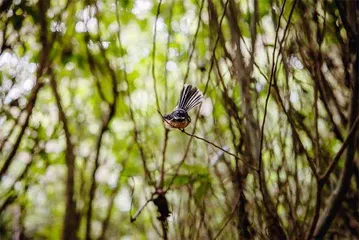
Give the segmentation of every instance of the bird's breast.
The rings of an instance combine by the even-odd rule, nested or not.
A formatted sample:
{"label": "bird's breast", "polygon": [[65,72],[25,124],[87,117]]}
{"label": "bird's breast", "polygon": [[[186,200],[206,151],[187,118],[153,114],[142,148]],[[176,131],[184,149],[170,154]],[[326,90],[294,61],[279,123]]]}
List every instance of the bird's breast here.
{"label": "bird's breast", "polygon": [[166,128],[170,129],[173,128],[183,129],[188,126],[189,122],[190,121],[168,121],[164,120],[164,121]]}

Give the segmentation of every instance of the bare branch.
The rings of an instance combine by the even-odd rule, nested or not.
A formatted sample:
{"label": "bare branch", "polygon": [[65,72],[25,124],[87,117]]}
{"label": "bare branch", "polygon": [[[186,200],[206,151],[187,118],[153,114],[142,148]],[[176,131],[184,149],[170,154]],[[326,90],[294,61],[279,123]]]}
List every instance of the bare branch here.
{"label": "bare branch", "polygon": [[156,45],[157,27],[157,21],[159,17],[162,1],[163,0],[160,0],[157,7],[157,11],[154,26],[153,40],[152,59],[152,75],[154,83],[154,90],[156,102],[157,109],[160,109],[159,99],[157,89],[157,83],[155,71],[155,66],[156,60],[155,62],[156,49]]}

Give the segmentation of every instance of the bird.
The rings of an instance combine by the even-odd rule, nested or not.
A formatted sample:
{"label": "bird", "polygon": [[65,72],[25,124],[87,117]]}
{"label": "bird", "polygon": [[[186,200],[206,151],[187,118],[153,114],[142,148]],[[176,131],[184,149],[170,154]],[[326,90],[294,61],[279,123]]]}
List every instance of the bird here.
{"label": "bird", "polygon": [[164,123],[166,128],[169,129],[177,128],[182,130],[187,127],[191,123],[191,119],[188,113],[190,110],[198,106],[202,102],[203,98],[203,94],[198,88],[193,86],[189,84],[185,84],[182,89],[179,100],[176,107],[170,114],[165,114],[163,117]]}

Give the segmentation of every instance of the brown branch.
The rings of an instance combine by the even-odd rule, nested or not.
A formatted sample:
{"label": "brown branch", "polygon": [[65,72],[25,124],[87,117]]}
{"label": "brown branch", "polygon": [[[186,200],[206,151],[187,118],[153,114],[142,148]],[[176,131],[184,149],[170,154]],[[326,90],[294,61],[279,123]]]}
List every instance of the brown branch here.
{"label": "brown branch", "polygon": [[[284,238],[286,237],[284,231],[280,225],[279,218],[275,208],[269,198],[269,194],[265,185],[264,180],[264,174],[262,171],[262,152],[264,136],[264,129],[268,107],[269,97],[270,97],[273,80],[275,81],[275,78],[278,60],[286,35],[287,30],[288,30],[293,12],[297,1],[292,4],[288,22],[287,22],[283,36],[279,44],[279,49],[276,59],[275,54],[276,50],[281,19],[283,15],[286,2],[286,0],[284,0],[278,20],[278,23],[276,31],[273,53],[272,54],[272,63],[271,72],[269,80],[269,87],[265,102],[264,114],[261,129],[260,144],[259,148],[258,167],[258,174],[260,191],[262,195],[265,209],[269,215],[269,224],[270,224],[269,228],[270,235],[277,235],[277,237]],[[277,90],[277,85],[275,85],[275,86]],[[285,110],[285,108],[282,109]]]}
{"label": "brown branch", "polygon": [[222,23],[223,23],[227,8],[228,4],[229,4],[230,0],[227,0],[224,5],[223,9],[223,13],[220,20],[218,28],[218,31],[214,46],[213,46],[211,59],[210,66],[208,73],[208,75],[204,91],[203,90],[203,94],[204,96],[208,89],[208,85],[210,81],[211,72],[214,66],[215,61],[216,57],[215,53],[216,51],[219,40],[220,40]]}
{"label": "brown branch", "polygon": [[168,238],[168,223],[165,221],[161,221],[161,225],[163,236],[162,235],[163,239],[163,240],[167,240]]}
{"label": "brown branch", "polygon": [[252,166],[251,164],[239,157],[232,153],[217,145],[209,141],[204,138],[194,135],[196,134],[191,134],[187,132],[183,129],[179,131],[181,131],[182,132],[189,136],[190,136],[205,142],[209,144],[218,149],[219,149],[225,153],[229,154],[230,155],[244,163],[250,168],[253,170],[257,171],[257,168]]}
{"label": "brown branch", "polygon": [[214,237],[213,240],[218,239],[218,238],[221,234],[232,218],[235,213],[236,210],[240,202],[241,198],[239,195],[237,202],[236,200],[236,203],[231,212],[225,221],[222,226]]}
{"label": "brown branch", "polygon": [[86,45],[87,61],[91,72],[95,79],[95,82],[97,90],[102,101],[103,101],[109,104],[110,103],[106,98],[102,88],[98,74],[96,72],[97,65],[95,61],[95,59],[90,51],[88,44],[90,37],[89,32],[85,32],[87,33],[84,36],[85,40],[87,44]]}
{"label": "brown branch", "polygon": [[51,70],[51,75],[50,83],[53,93],[55,97],[58,110],[59,117],[59,121],[62,122],[65,135],[66,143],[66,149],[65,156],[67,168],[66,191],[66,206],[65,215],[63,221],[64,226],[63,228],[62,239],[76,239],[79,225],[79,216],[76,209],[76,202],[74,198],[74,194],[75,190],[74,188],[75,184],[75,178],[74,180],[76,166],[75,161],[76,156],[74,152],[74,145],[71,139],[71,135],[67,118],[61,103],[61,98],[58,91],[57,85],[54,74]]}
{"label": "brown branch", "polygon": [[[115,70],[111,66],[107,56],[106,57],[106,52],[104,48],[101,43],[100,35],[98,35],[99,46],[100,48],[100,52],[104,61],[112,82],[112,89],[113,101],[109,105],[109,110],[104,120],[103,120],[101,129],[97,140],[96,147],[96,153],[94,161],[94,168],[92,172],[92,179],[89,192],[89,198],[88,207],[86,215],[86,239],[88,240],[91,238],[91,234],[92,224],[91,226],[92,218],[92,212],[93,202],[97,185],[95,177],[97,171],[100,163],[99,158],[102,145],[102,140],[105,133],[109,128],[109,124],[115,115],[117,106],[117,102],[119,94],[118,87],[117,88],[118,82]],[[96,9],[96,14],[98,21],[100,20],[97,15],[99,11],[97,5],[95,4]],[[100,23],[97,25],[100,26]]]}
{"label": "brown branch", "polygon": [[[226,41],[224,37],[223,33],[218,23],[218,15],[214,4],[212,0],[208,0],[208,7],[209,23],[211,34],[217,32],[218,35],[219,33],[220,40],[225,57],[231,60],[232,60],[232,57],[228,51],[226,47]],[[214,29],[213,31],[212,33],[212,29]]]}
{"label": "brown branch", "polygon": [[278,21],[274,43],[274,47],[272,57],[272,61],[271,74],[269,80],[269,87],[265,102],[264,113],[261,129],[260,144],[259,154],[258,165],[258,171],[261,171],[262,163],[262,152],[264,136],[264,128],[266,120],[268,106],[269,98],[271,93],[271,89],[273,81],[276,63],[275,65],[275,54],[277,43],[281,19],[284,12],[284,8],[286,3],[286,0],[284,0],[282,6]]}
{"label": "brown branch", "polygon": [[103,136],[106,131],[108,130],[109,124],[113,117],[115,113],[116,106],[115,102],[118,100],[116,95],[114,101],[110,106],[110,110],[107,117],[106,118],[103,122],[102,125],[97,141],[96,146],[96,153],[94,161],[95,162],[94,167],[94,168],[91,175],[92,177],[92,181],[90,186],[89,197],[88,208],[86,216],[87,216],[86,227],[86,239],[90,239],[91,233],[92,210],[93,201],[95,196],[95,191],[97,187],[95,176],[100,163],[99,164],[99,159],[102,143]]}
{"label": "brown branch", "polygon": [[[185,160],[186,159],[189,152],[189,149],[191,145],[193,138],[194,137],[191,137],[188,142],[182,158],[177,166],[176,171],[175,169],[175,174],[172,178],[166,190],[164,191],[166,192],[170,189],[175,180],[179,173],[181,166],[184,164]],[[198,117],[198,113],[197,115],[194,124],[193,130],[192,133],[193,135],[196,129],[197,123],[199,118]],[[162,118],[163,120],[163,117],[161,113],[159,112]]]}
{"label": "brown branch", "polygon": [[[169,52],[172,34],[173,34],[173,30],[171,24],[173,15],[173,11],[176,0],[172,0],[171,6],[170,7],[170,11],[167,24],[169,29],[168,28],[167,44],[166,49],[165,64],[167,64],[169,60]],[[167,112],[168,94],[168,80],[167,82],[168,76],[168,70],[166,66],[165,68],[165,72],[164,76],[165,80],[164,79],[165,90],[164,109],[165,112]]]}
{"label": "brown branch", "polygon": [[293,137],[298,140],[299,145],[300,149],[304,151],[309,166],[312,172],[316,179],[317,181],[319,178],[319,176],[315,166],[314,161],[305,148],[303,143],[300,138],[299,134],[296,129],[296,127],[294,121],[291,116],[287,111],[285,108],[283,100],[280,95],[279,89],[277,85],[276,86],[275,84],[274,89],[277,95],[277,99],[279,102],[279,104],[286,116],[292,128],[293,133]]}
{"label": "brown branch", "polygon": [[160,0],[157,7],[157,11],[155,20],[154,25],[153,45],[152,54],[152,76],[154,83],[154,90],[156,102],[157,109],[160,109],[159,99],[157,89],[157,81],[155,73],[155,65],[156,45],[157,27],[157,21],[159,17],[162,1],[163,0]]}
{"label": "brown branch", "polygon": [[[127,89],[126,94],[129,100],[129,104],[128,104],[131,121],[132,121],[134,125],[134,129],[133,133],[134,137],[134,141],[136,145],[139,150],[144,170],[145,174],[145,177],[147,177],[151,183],[152,181],[152,177],[148,168],[147,163],[147,158],[143,147],[141,143],[140,144],[140,139],[137,122],[136,121],[132,107],[132,101],[131,97],[130,86],[126,70],[127,69],[126,65],[126,61],[124,61],[124,71],[123,69],[124,79],[126,83],[127,87]],[[118,6],[119,4],[120,3],[116,4],[116,18],[119,28],[117,36],[120,50],[120,55],[124,58],[125,52],[124,54],[121,38],[121,26],[119,16],[119,11]]]}
{"label": "brown branch", "polygon": [[198,34],[200,27],[201,21],[202,23],[202,18],[201,18],[205,0],[202,0],[201,3],[200,8],[198,14],[198,19],[196,31],[193,38],[192,43],[190,49],[191,47],[191,49],[188,61],[187,62],[187,68],[186,73],[184,77],[183,84],[185,84],[188,78],[190,69],[190,65],[193,55],[195,48],[196,43]]}
{"label": "brown branch", "polygon": [[[193,133],[189,133],[187,132],[183,129],[179,129],[180,131],[189,136],[192,138],[195,138],[205,142],[209,144],[218,149],[219,149],[225,153],[226,153],[241,161],[247,165],[250,168],[256,171],[258,170],[254,167],[252,165],[241,158],[223,148],[208,140],[204,138],[198,136]],[[161,116],[164,121],[166,121],[170,126],[170,124],[164,117],[158,109],[158,112]]]}
{"label": "brown branch", "polygon": [[316,200],[314,214],[311,224],[310,228],[307,235],[307,240],[309,240],[311,239],[317,223],[320,215],[320,211],[322,200],[321,202],[322,195],[323,183],[320,181],[316,181],[317,185]]}
{"label": "brown branch", "polygon": [[161,173],[161,177],[159,185],[159,188],[162,189],[164,184],[165,167],[166,153],[168,138],[169,130],[167,129],[165,129],[165,133],[164,144],[162,154],[162,162]]}
{"label": "brown branch", "polygon": [[35,155],[36,157],[38,153],[44,149],[40,149],[39,144],[39,138],[38,134],[34,140],[33,138],[34,142],[35,142],[30,151],[30,160],[26,165],[22,171],[14,181],[12,185],[5,191],[1,191],[0,200],[1,198],[3,203],[4,204],[0,205],[0,212],[4,212],[7,205],[5,206],[6,203],[13,202],[8,200],[12,199],[10,200],[15,200],[17,196],[17,195],[10,194],[15,190],[15,185],[26,177],[34,161]]}
{"label": "brown branch", "polygon": [[43,83],[38,81],[37,82],[31,93],[29,100],[26,107],[25,107],[27,115],[25,120],[21,127],[20,133],[19,133],[17,138],[13,146],[11,151],[5,161],[0,171],[0,179],[7,171],[11,164],[13,159],[16,154],[19,147],[22,139],[29,124],[29,121],[32,114],[32,112],[36,102],[39,90],[43,87]]}
{"label": "brown branch", "polygon": [[115,202],[115,198],[120,188],[120,183],[118,180],[116,188],[112,191],[110,198],[109,205],[107,211],[106,216],[102,224],[101,233],[99,238],[97,239],[100,240],[105,240],[106,238],[106,233],[109,226],[110,221],[113,211],[113,207]]}
{"label": "brown branch", "polygon": [[[193,138],[194,137],[191,137],[187,144],[184,155],[183,156],[175,171],[175,175],[174,176],[171,180],[166,191],[168,191],[173,183],[175,179],[178,175],[180,169],[184,162],[187,157]],[[210,74],[212,70],[214,65],[215,56],[215,52],[220,37],[219,36],[220,34],[218,33],[216,41],[212,51],[211,62],[211,64],[208,73],[208,77],[206,83],[205,90],[204,88],[203,94],[205,94],[208,88],[208,86],[210,79]],[[227,6],[229,2],[229,0],[227,0],[224,7],[223,14],[222,14],[218,30],[219,32],[223,22]],[[199,112],[198,110],[194,124],[192,134],[194,134],[197,126]],[[163,118],[162,114],[159,112],[162,118]]]}
{"label": "brown branch", "polygon": [[[0,152],[1,152],[4,146],[8,140],[12,135],[15,131],[16,128],[20,121],[21,117],[21,116],[25,110],[27,108],[22,108],[18,116],[19,117],[15,117],[10,114],[12,113],[8,113],[13,119],[14,120],[14,124],[11,126],[10,131],[7,135],[7,136],[4,137],[0,143]],[[7,114],[6,112],[5,114]]]}
{"label": "brown branch", "polygon": [[14,144],[12,149],[0,171],[0,180],[7,171],[13,159],[16,154],[19,147],[22,139],[27,128],[29,124],[30,116],[31,118],[33,108],[34,108],[39,90],[43,87],[43,83],[40,79],[47,70],[47,69],[51,64],[49,57],[49,50],[53,43],[48,41],[47,30],[47,24],[46,13],[48,6],[45,1],[39,1],[38,4],[40,14],[39,17],[40,26],[41,26],[39,34],[39,39],[42,45],[41,51],[39,52],[40,58],[39,66],[37,70],[36,77],[36,83],[30,95],[29,101],[25,108],[27,113],[26,118],[22,126],[19,134]]}
{"label": "brown branch", "polygon": [[147,205],[149,202],[153,201],[153,194],[150,199],[148,199],[144,205],[140,208],[138,209],[136,213],[132,216],[131,217],[130,219],[132,223],[133,222],[136,221],[137,218]]}
{"label": "brown branch", "polygon": [[[314,232],[314,238],[323,238],[330,227],[342,204],[344,198],[350,186],[350,182],[353,172],[355,164],[354,161],[355,154],[358,149],[357,140],[358,131],[355,129],[352,138],[353,140],[348,142],[347,147],[345,160],[343,169],[341,172],[339,182],[335,190],[331,195],[327,205],[322,215],[319,220]],[[359,42],[356,37],[356,45],[351,52],[356,52],[356,59],[353,64],[352,85],[353,83],[350,107],[349,122],[348,128],[353,128],[357,123],[357,119],[359,115],[359,46]],[[355,11],[354,7],[351,11]]]}
{"label": "brown branch", "polygon": [[332,171],[333,171],[337,164],[340,159],[340,158],[347,147],[353,140],[353,136],[355,135],[358,125],[359,121],[359,115],[354,122],[346,138],[341,147],[335,156],[333,160],[330,164],[325,173],[320,177],[320,182],[321,180],[324,184],[327,181]]}

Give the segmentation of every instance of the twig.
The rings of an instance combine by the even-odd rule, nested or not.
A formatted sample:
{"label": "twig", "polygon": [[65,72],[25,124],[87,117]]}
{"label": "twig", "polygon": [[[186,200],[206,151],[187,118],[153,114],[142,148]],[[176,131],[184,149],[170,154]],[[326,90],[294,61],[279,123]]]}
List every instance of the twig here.
{"label": "twig", "polygon": [[[121,174],[119,174],[115,188],[113,189],[111,193],[107,210],[106,216],[102,223],[102,228],[100,236],[98,239],[99,240],[105,240],[106,232],[107,232],[113,211],[114,203],[115,203],[115,199],[119,190],[121,186]],[[127,169],[126,168],[129,158],[124,158],[123,162],[122,160],[121,162],[123,169]],[[129,145],[126,150],[128,152],[129,152],[133,149],[134,145]],[[134,189],[132,189],[131,196],[132,199]],[[133,198],[131,201],[131,209],[132,207],[132,202]]]}
{"label": "twig", "polygon": [[[171,180],[166,191],[168,191],[173,183],[178,174],[180,169],[186,158],[188,154],[189,149],[193,139],[193,137],[191,137],[187,144],[184,155],[183,156],[175,171],[175,175]],[[203,94],[205,94],[207,90],[210,79],[210,74],[213,68],[215,56],[215,52],[219,39],[220,34],[218,33],[215,45],[213,48],[210,68],[208,74],[208,79],[207,79],[205,88],[203,92]],[[220,22],[218,30],[218,32],[220,32],[220,28],[224,18],[226,10],[229,0],[227,0],[224,7],[222,16]],[[195,132],[198,120],[199,112],[198,110],[194,124],[192,135]],[[159,108],[158,111],[162,117],[163,118],[162,114],[159,112]]]}
{"label": "twig", "polygon": [[[165,192],[169,190],[174,182],[179,173],[179,171],[184,162],[187,157],[191,143],[193,139],[193,137],[191,137],[187,144],[186,148],[184,152],[184,154],[182,158],[176,168],[175,173],[175,174],[171,180]],[[192,134],[195,132],[198,120],[198,113],[197,115],[194,124],[194,125],[193,129]],[[160,113],[161,116],[163,120],[163,117],[161,113]],[[167,120],[166,121],[167,123]]]}
{"label": "twig", "polygon": [[164,169],[165,167],[166,153],[168,138],[169,130],[167,129],[165,129],[165,136],[163,149],[162,154],[162,162],[161,173],[161,177],[159,185],[159,188],[163,188],[164,180],[165,171]]}
{"label": "twig", "polygon": [[19,115],[16,117],[17,116],[12,116],[10,112],[9,114],[14,118],[14,123],[10,129],[9,133],[0,141],[0,152],[1,152],[4,146],[8,140],[12,135],[15,131],[16,127],[19,123],[22,115],[26,108],[21,108],[20,111]]}
{"label": "twig", "polygon": [[[105,119],[103,120],[101,129],[97,139],[96,148],[96,153],[94,161],[94,167],[91,174],[92,180],[90,186],[88,207],[86,215],[87,216],[86,221],[86,239],[91,239],[91,231],[92,211],[92,207],[96,189],[97,187],[95,176],[98,169],[100,163],[99,158],[102,145],[103,136],[108,129],[111,121],[115,115],[117,107],[117,101],[119,94],[117,84],[118,82],[115,70],[111,66],[109,61],[106,55],[106,52],[104,48],[101,43],[100,35],[98,35],[99,46],[100,48],[100,52],[102,56],[110,75],[112,82],[112,89],[113,101],[109,105],[109,110],[107,115]],[[96,3],[95,6],[97,10],[96,12],[98,15],[98,8]],[[97,16],[98,21],[101,20]],[[97,25],[100,26],[100,24]]]}
{"label": "twig", "polygon": [[318,83],[319,82],[315,81],[314,86],[314,115],[315,135],[315,139],[314,143],[315,143],[314,149],[315,151],[315,155],[316,165],[318,169],[317,171],[320,172],[320,167],[319,169],[320,163],[320,154],[319,150],[320,144],[319,139],[318,120],[319,116],[318,105],[318,97],[319,99],[318,92]]}
{"label": "twig", "polygon": [[22,139],[29,124],[29,121],[32,114],[32,111],[35,105],[39,90],[42,88],[43,84],[42,81],[40,84],[39,80],[38,80],[32,92],[26,108],[27,115],[25,121],[21,127],[21,129],[15,142],[10,153],[6,159],[5,162],[0,171],[0,179],[7,171],[13,159],[16,154],[19,147]]}
{"label": "twig", "polygon": [[[136,144],[138,149],[139,149],[142,162],[145,174],[145,176],[149,178],[150,182],[152,182],[152,178],[149,170],[147,165],[147,161],[144,149],[139,140],[139,134],[138,127],[134,114],[132,107],[132,102],[130,90],[130,86],[126,70],[127,69],[126,62],[125,60],[124,62],[124,68],[123,73],[124,75],[124,79],[127,85],[127,89],[126,93],[129,100],[129,104],[128,104],[131,121],[133,122],[134,126],[134,133],[133,131],[134,137],[134,141]],[[120,52],[121,55],[124,59],[124,54],[125,54],[123,50],[121,38],[121,26],[118,11],[118,7],[119,3],[117,0],[116,9],[116,18],[119,28],[117,36],[119,45],[121,51]]]}
{"label": "twig", "polygon": [[[324,210],[322,215],[319,219],[313,235],[314,237],[319,239],[324,237],[330,227],[332,223],[339,211],[344,200],[345,196],[348,191],[350,187],[350,183],[353,172],[355,165],[354,159],[358,148],[357,141],[358,131],[355,129],[352,137],[353,139],[352,141],[348,141],[345,159],[343,168],[340,174],[339,181],[335,189],[331,194],[326,207]],[[353,63],[353,70],[352,77],[351,81],[353,85],[351,93],[349,116],[349,120],[348,129],[356,128],[357,123],[359,115],[359,107],[358,109],[359,101],[359,58],[358,39],[354,37],[354,45],[350,45],[349,51],[356,52],[356,57]],[[352,8],[351,12],[348,16],[353,16],[351,13],[355,12],[356,8]],[[345,15],[341,15],[342,19],[348,17]]]}
{"label": "twig", "polygon": [[319,176],[317,171],[313,160],[310,156],[308,152],[305,148],[304,145],[300,139],[300,137],[295,127],[295,124],[291,116],[285,108],[283,100],[280,95],[279,89],[277,85],[275,85],[274,88],[276,92],[280,107],[281,107],[284,113],[287,117],[290,124],[292,128],[294,137],[298,140],[299,145],[301,149],[303,149],[306,156],[307,161],[310,168],[312,172],[316,179],[317,181],[319,178]]}
{"label": "twig", "polygon": [[[168,21],[168,27],[169,25],[168,33],[166,51],[166,57],[165,64],[167,64],[169,60],[169,53],[171,37],[173,32],[173,30],[171,26],[172,18],[173,14],[173,10],[176,0],[172,0],[172,3],[170,7],[170,11]],[[168,95],[168,81],[167,83],[168,71],[166,66],[165,69],[165,96],[164,105],[164,109],[165,113],[167,111]]]}
{"label": "twig", "polygon": [[134,222],[136,219],[144,209],[147,205],[149,202],[153,201],[153,194],[150,199],[148,199],[144,205],[140,208],[138,209],[136,213],[132,216],[130,218],[131,222]]}
{"label": "twig", "polygon": [[228,3],[229,3],[229,0],[227,0],[223,8],[223,13],[220,20],[218,28],[218,31],[214,47],[213,47],[210,66],[208,73],[208,76],[204,91],[203,90],[203,94],[205,94],[208,88],[208,85],[210,80],[211,72],[213,68],[215,60],[215,53],[220,37],[220,31],[225,15]]}
{"label": "twig", "polygon": [[188,78],[189,73],[190,69],[190,65],[193,55],[195,48],[197,37],[200,27],[201,21],[202,21],[201,17],[204,4],[204,0],[202,0],[201,3],[198,15],[198,21],[196,31],[193,38],[191,46],[191,50],[189,58],[187,64],[187,68],[183,83],[184,84],[185,84]]}
{"label": "twig", "polygon": [[225,228],[229,222],[232,218],[236,210],[241,198],[239,197],[241,196],[239,196],[237,201],[229,216],[227,218],[223,225],[215,236],[214,239],[214,240],[218,238]]}
{"label": "twig", "polygon": [[324,184],[326,182],[329,177],[331,173],[334,169],[338,162],[341,156],[350,142],[352,141],[352,138],[356,132],[356,129],[358,125],[359,121],[359,115],[354,122],[347,136],[340,149],[337,153],[333,160],[329,166],[324,174],[320,177],[320,182],[321,180]]}
{"label": "twig", "polygon": [[[278,232],[279,233],[270,233],[269,235],[278,234],[282,237],[286,237],[284,231],[280,225],[280,220],[277,213],[274,209],[273,202],[269,198],[268,191],[264,182],[264,171],[262,174],[262,153],[264,137],[264,130],[268,108],[268,104],[274,77],[275,77],[277,63],[281,48],[284,41],[286,31],[290,23],[291,18],[296,2],[294,2],[291,8],[290,19],[289,17],[285,32],[281,41],[280,42],[280,49],[278,53],[277,59],[275,59],[275,56],[278,38],[281,20],[284,13],[285,5],[287,0],[284,0],[281,9],[280,15],[279,15],[275,38],[274,47],[272,55],[272,61],[271,72],[269,80],[269,87],[265,101],[264,114],[261,129],[260,141],[258,163],[258,167],[257,171],[260,191],[261,195],[262,195],[265,209],[270,218],[273,225],[274,232]],[[269,230],[272,232],[273,230]]]}
{"label": "twig", "polygon": [[[40,152],[44,149],[42,149],[39,147],[39,136],[37,136],[32,140],[34,140],[34,144],[31,149],[30,152],[30,160],[26,165],[23,170],[17,177],[13,182],[11,186],[5,191],[2,191],[0,197],[0,199],[4,200],[3,203],[4,202],[8,201],[4,199],[11,194],[8,194],[15,190],[15,185],[26,177],[28,172],[29,172],[30,167],[31,167],[35,160],[34,159],[38,154]],[[0,206],[0,209],[2,209],[2,206]]]}
{"label": "twig", "polygon": [[316,200],[314,212],[314,214],[307,236],[307,240],[311,240],[312,236],[318,221],[320,214],[320,210],[322,202],[321,200],[323,185],[324,184],[320,181],[316,181],[317,185]]}
{"label": "twig", "polygon": [[[272,65],[270,78],[269,83],[269,87],[265,102],[264,113],[261,129],[260,143],[259,152],[258,167],[257,171],[259,180],[259,186],[264,202],[268,196],[264,193],[264,189],[262,175],[261,168],[262,170],[262,152],[264,136],[264,129],[267,113],[268,104],[270,95],[271,93],[271,89],[273,80],[274,70],[275,62],[274,64],[275,58],[275,54],[277,43],[281,19],[284,12],[284,8],[286,3],[286,0],[284,0],[284,1],[282,5],[281,10],[278,21],[275,38],[274,47],[272,55]],[[267,213],[271,214],[272,211],[270,211],[269,206],[270,205],[264,204]]]}
{"label": "twig", "polygon": [[87,41],[86,47],[87,59],[89,66],[91,72],[94,77],[97,90],[102,101],[106,102],[106,103],[110,104],[110,103],[106,98],[102,88],[98,74],[96,72],[96,68],[97,64],[95,63],[95,59],[90,51],[88,44],[89,40],[89,33],[88,30],[84,36],[86,43]]}
{"label": "twig", "polygon": [[270,78],[269,83],[269,87],[268,92],[266,98],[264,112],[261,129],[260,144],[259,154],[258,165],[258,172],[262,171],[261,170],[262,164],[262,152],[264,136],[264,128],[266,120],[268,106],[269,98],[271,93],[271,89],[273,80],[275,63],[274,64],[275,58],[275,54],[277,43],[281,19],[284,12],[284,8],[286,3],[286,0],[284,0],[279,17],[278,23],[276,31],[275,39],[274,43],[274,47],[272,57],[272,65]]}
{"label": "twig", "polygon": [[[254,170],[258,170],[254,167],[249,163],[245,161],[239,157],[223,148],[208,140],[204,138],[198,136],[192,133],[192,134],[187,132],[183,129],[179,129],[180,131],[189,136],[203,141],[213,146],[214,147],[219,149],[225,153],[226,153],[232,156],[246,164],[248,167]],[[158,111],[158,112],[161,116],[163,120],[170,124],[163,116],[159,110]]]}
{"label": "twig", "polygon": [[76,200],[74,199],[75,191],[75,179],[74,181],[76,165],[75,161],[76,157],[74,150],[74,145],[71,139],[72,137],[70,131],[67,117],[62,106],[60,94],[59,95],[57,84],[54,73],[50,70],[51,76],[50,83],[53,93],[55,97],[56,103],[58,109],[59,121],[62,123],[66,141],[66,147],[65,156],[67,169],[66,184],[66,209],[64,219],[63,239],[72,239],[76,237],[76,233],[78,228],[78,222],[76,208]]}
{"label": "twig", "polygon": [[230,155],[246,164],[248,167],[254,170],[258,170],[256,168],[251,165],[251,164],[232,153],[217,145],[203,138],[187,132],[183,129],[181,129],[179,130],[187,135],[203,141],[213,146]]}
{"label": "twig", "polygon": [[167,240],[168,238],[168,223],[165,221],[161,221],[161,225],[163,236],[163,240]]}
{"label": "twig", "polygon": [[27,106],[26,104],[26,109],[27,115],[25,121],[22,126],[19,134],[12,148],[12,149],[0,171],[0,179],[6,172],[10,166],[13,159],[16,154],[29,123],[32,112],[35,105],[38,93],[44,84],[41,80],[41,78],[47,70],[51,64],[52,59],[49,58],[49,51],[54,41],[49,41],[47,33],[47,26],[48,28],[46,14],[47,8],[43,1],[39,1],[38,6],[40,10],[39,20],[41,28],[40,29],[40,41],[42,45],[42,49],[40,52],[40,63],[36,75],[36,83],[32,91]]}
{"label": "twig", "polygon": [[158,97],[157,86],[157,82],[155,72],[155,64],[156,46],[157,26],[157,21],[159,17],[162,0],[160,0],[157,7],[157,11],[155,20],[154,29],[153,41],[152,58],[152,75],[154,83],[154,90],[155,94],[156,102],[157,109],[160,109],[160,106]]}

